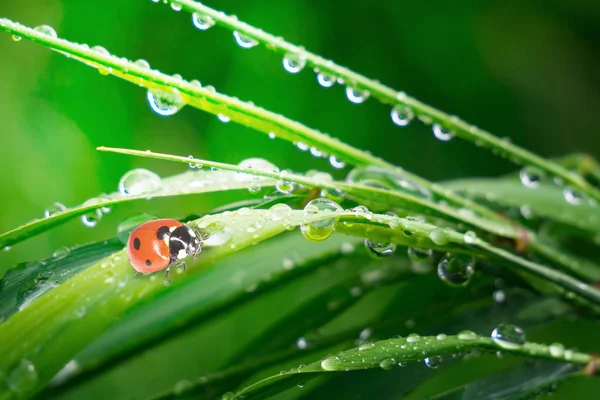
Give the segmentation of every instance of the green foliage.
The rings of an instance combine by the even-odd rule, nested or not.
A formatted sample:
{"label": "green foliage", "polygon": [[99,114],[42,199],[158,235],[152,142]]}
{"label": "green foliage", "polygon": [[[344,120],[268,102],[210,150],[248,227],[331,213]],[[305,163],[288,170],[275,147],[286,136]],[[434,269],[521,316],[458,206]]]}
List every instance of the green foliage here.
{"label": "green foliage", "polygon": [[[598,165],[593,159],[581,155],[559,160],[548,160],[439,110],[221,12],[189,0],[170,0],[171,9],[193,13],[194,24],[203,30],[215,25],[231,31],[241,47],[263,46],[283,56],[284,67],[294,74],[306,67],[313,67],[322,86],[344,83],[349,100],[359,105],[370,96],[390,106],[393,123],[406,126],[414,117],[433,128],[434,135],[443,142],[459,136],[524,166],[519,178],[473,179],[436,183],[282,115],[218,91],[213,87],[153,69],[143,59],[133,62],[104,50],[60,38],[51,27],[30,28],[2,17],[0,27],[16,39],[33,41],[100,71],[145,88],[150,106],[159,115],[170,116],[189,106],[289,142],[315,156],[315,167],[303,174],[282,170],[264,159],[251,158],[236,165],[167,153],[99,146],[102,158],[114,153],[188,164],[193,170],[162,179],[151,173],[138,171],[136,191],[122,178],[118,192],[96,196],[75,207],[64,207],[0,235],[0,248],[29,242],[78,216],[90,225],[113,207],[126,207],[146,199],[162,198],[180,201],[188,195],[232,195],[211,211],[195,204],[185,222],[205,234],[203,252],[184,269],[174,267],[168,279],[160,274],[134,275],[123,245],[131,229],[154,216],[145,214],[121,223],[117,238],[60,248],[49,258],[19,264],[7,270],[0,284],[0,398],[87,398],[107,386],[120,398],[295,398],[327,395],[376,397],[493,398],[526,398],[548,392],[555,384],[597,374],[597,360],[593,346],[581,345],[586,323],[592,323],[600,311],[600,268],[596,246],[600,235]],[[466,379],[437,387],[435,379],[476,359],[484,366]],[[555,335],[552,325],[575,319],[584,325],[571,341]],[[326,158],[334,168],[354,167],[344,180],[320,170],[318,158]],[[170,211],[182,215],[190,212],[173,202]],[[534,359],[535,366],[524,367],[516,362],[523,358]],[[550,335],[539,341],[535,340],[537,329]],[[245,201],[245,191],[256,196]]]}

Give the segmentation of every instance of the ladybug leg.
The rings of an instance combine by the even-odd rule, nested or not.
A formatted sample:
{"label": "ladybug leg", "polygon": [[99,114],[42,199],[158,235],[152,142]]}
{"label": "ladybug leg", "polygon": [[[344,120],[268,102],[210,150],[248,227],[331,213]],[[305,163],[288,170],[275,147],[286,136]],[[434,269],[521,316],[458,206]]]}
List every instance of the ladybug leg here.
{"label": "ladybug leg", "polygon": [[167,280],[170,272],[170,266],[166,268],[166,271],[165,278],[163,279]]}

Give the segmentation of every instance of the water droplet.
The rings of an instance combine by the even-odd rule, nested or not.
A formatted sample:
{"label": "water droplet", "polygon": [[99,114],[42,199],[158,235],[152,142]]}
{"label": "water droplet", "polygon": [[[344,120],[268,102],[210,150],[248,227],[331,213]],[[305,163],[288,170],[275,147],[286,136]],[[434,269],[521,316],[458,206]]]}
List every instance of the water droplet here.
{"label": "water droplet", "polygon": [[306,144],[302,142],[297,142],[295,143],[294,143],[299,150],[303,151],[307,151],[309,148],[310,147]]}
{"label": "water droplet", "polygon": [[322,87],[329,88],[333,86],[336,82],[336,77],[330,74],[327,74],[322,72],[318,72],[317,75],[317,81]]}
{"label": "water droplet", "polygon": [[346,88],[346,95],[349,101],[355,104],[359,104],[362,103],[368,99],[370,95],[369,91],[365,90],[360,90],[349,86],[347,87]]}
{"label": "water droplet", "polygon": [[147,100],[152,110],[162,116],[171,116],[177,113],[185,104],[177,89],[173,88],[171,92],[166,92],[161,90],[153,89],[148,90],[147,95]]}
{"label": "water droplet", "polygon": [[403,105],[396,105],[391,112],[391,118],[394,124],[398,126],[403,127],[407,126],[411,122],[414,117],[414,114],[411,108]]}
{"label": "water droplet", "polygon": [[84,226],[91,228],[95,227],[97,224],[99,219],[96,213],[90,213],[82,215],[81,220]]}
{"label": "water droplet", "polygon": [[154,192],[160,189],[161,185],[161,179],[157,174],[145,169],[134,169],[129,171],[123,175],[119,182],[118,188],[120,195],[133,195],[131,196],[146,194]]}
{"label": "water droplet", "polygon": [[202,30],[207,30],[213,26],[215,25],[215,20],[211,17],[207,15],[200,15],[199,13],[195,12],[194,12],[192,16],[192,20],[193,24],[197,29]]}
{"label": "water droplet", "polygon": [[441,228],[436,228],[429,233],[429,238],[436,244],[441,246],[446,245],[449,241],[450,237],[448,232],[445,229]]}
{"label": "water droplet", "polygon": [[276,134],[274,132],[270,132],[269,131],[268,136],[270,139],[274,139],[276,138]]}
{"label": "water droplet", "polygon": [[460,332],[459,332],[457,336],[458,339],[461,340],[475,340],[477,339],[477,335],[475,332],[468,330],[464,330]]}
{"label": "water droplet", "polygon": [[330,155],[329,160],[330,165],[334,168],[339,169],[341,169],[345,167],[346,165],[344,161],[340,160],[335,156],[334,155]]}
{"label": "water droplet", "polygon": [[202,242],[203,246],[210,247],[222,246],[226,243],[231,239],[231,235],[228,233],[224,231],[219,231],[215,232],[212,232],[207,239]]}
{"label": "water droplet", "polygon": [[298,54],[289,53],[284,56],[282,63],[285,70],[290,73],[295,74],[301,71],[305,67],[306,63],[306,58]]}
{"label": "water droplet", "polygon": [[218,114],[217,117],[221,122],[226,123],[230,122],[230,117],[226,115],[222,114]]}
{"label": "water droplet", "polygon": [[552,357],[558,358],[563,356],[565,352],[565,349],[563,344],[559,343],[552,343],[549,347],[549,352]]}
{"label": "water droplet", "polygon": [[465,242],[465,243],[470,244],[474,243],[477,238],[477,236],[475,232],[472,231],[468,231],[464,234],[463,238]]}
{"label": "water droplet", "polygon": [[17,35],[12,35],[12,37],[13,41],[18,42],[22,40],[22,37]]}
{"label": "water droplet", "polygon": [[308,341],[303,337],[301,337],[297,339],[296,343],[296,347],[301,350],[304,350],[308,348]]}
{"label": "water droplet", "polygon": [[285,180],[278,180],[276,184],[276,190],[281,193],[287,195],[291,194],[294,190],[295,186],[293,182]]}
{"label": "water droplet", "polygon": [[530,188],[537,188],[544,177],[544,174],[542,170],[536,167],[527,166],[520,171],[519,176],[521,182],[525,187]]}
{"label": "water droplet", "polygon": [[520,347],[524,344],[526,340],[526,336],[524,331],[519,327],[514,325],[506,324],[500,324],[492,331],[491,335],[491,339],[498,345],[503,348],[508,349],[515,349]]}
{"label": "water droplet", "polygon": [[582,203],[583,197],[579,192],[575,191],[572,187],[568,186],[565,186],[563,190],[563,194],[566,201],[570,204],[575,205],[579,205]]}
{"label": "water droplet", "polygon": [[375,241],[371,241],[370,239],[365,239],[365,246],[371,255],[378,257],[384,257],[389,256],[395,252],[396,248],[396,244],[392,243]]}
{"label": "water droplet", "polygon": [[55,261],[64,258],[70,253],[70,249],[68,247],[64,246],[63,246],[59,248],[53,253],[54,262]]}
{"label": "water droplet", "polygon": [[242,34],[237,31],[234,31],[233,33],[235,40],[240,47],[248,49],[258,45],[258,41],[252,38],[246,36]]}
{"label": "water droplet", "polygon": [[181,11],[182,7],[182,5],[180,3],[176,2],[171,2],[171,8],[175,11]]}
{"label": "water droplet", "polygon": [[416,343],[420,341],[421,339],[420,335],[416,334],[417,333],[412,333],[407,336],[406,341],[408,343]]}
{"label": "water droplet", "polygon": [[424,249],[412,247],[409,247],[407,251],[408,254],[410,258],[416,261],[421,262],[429,260],[432,255],[433,255],[433,251],[430,249]]}
{"label": "water droplet", "polygon": [[143,59],[139,59],[134,62],[134,64],[142,68],[146,69],[150,69],[150,65],[147,61]]}
{"label": "water droplet", "polygon": [[[322,241],[331,236],[335,229],[339,218],[336,216],[325,220],[303,224],[299,227],[304,237],[312,241]],[[305,206],[304,211],[305,215],[312,215],[318,213],[336,213],[344,210],[340,205],[329,199],[323,198],[318,198],[311,201]]]}
{"label": "water droplet", "polygon": [[441,341],[446,339],[447,337],[447,335],[442,333],[436,336],[436,340]]}
{"label": "water droplet", "polygon": [[18,364],[8,371],[5,380],[6,385],[14,392],[21,393],[31,391],[35,386],[38,379],[38,374],[34,364],[30,361],[26,359],[22,359]]}
{"label": "water droplet", "polygon": [[450,286],[454,287],[467,286],[474,274],[474,268],[475,260],[473,257],[465,255],[453,255],[447,254],[438,263],[437,273],[441,280]]}
{"label": "water droplet", "polygon": [[58,202],[54,202],[53,205],[44,211],[44,217],[46,218],[57,213],[65,211],[68,208],[62,204]]}
{"label": "water droplet", "polygon": [[393,358],[388,358],[386,359],[385,359],[380,362],[380,368],[381,368],[385,370],[390,370],[395,368],[397,364],[396,360]]}
{"label": "water droplet", "polygon": [[45,25],[40,25],[42,26],[35,27],[34,30],[36,31],[52,37],[55,38],[59,37],[58,36],[55,30],[51,26]]}
{"label": "water droplet", "polygon": [[364,342],[358,346],[358,351],[362,351],[369,350],[376,348],[376,347],[375,343],[371,342]]}
{"label": "water droplet", "polygon": [[502,290],[497,290],[492,293],[493,300],[497,303],[504,303],[506,300],[506,293]]}
{"label": "water droplet", "polygon": [[430,368],[435,369],[439,368],[443,360],[441,356],[439,355],[429,357],[425,358],[425,365]]}
{"label": "water droplet", "polygon": [[448,141],[452,139],[455,135],[456,134],[452,131],[448,131],[444,130],[442,126],[439,124],[434,124],[433,127],[433,133],[436,138],[442,141]]}

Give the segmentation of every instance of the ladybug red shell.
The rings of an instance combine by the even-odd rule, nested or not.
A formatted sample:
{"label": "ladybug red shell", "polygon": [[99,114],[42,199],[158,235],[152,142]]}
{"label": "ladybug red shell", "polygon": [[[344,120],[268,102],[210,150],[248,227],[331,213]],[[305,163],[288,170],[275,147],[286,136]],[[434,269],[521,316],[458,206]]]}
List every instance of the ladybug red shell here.
{"label": "ladybug red shell", "polygon": [[182,259],[190,255],[196,257],[202,248],[201,238],[198,231],[176,220],[170,219],[160,219],[144,223],[131,232],[127,245],[128,257],[135,270],[142,273],[152,273],[167,268],[167,275],[169,266],[185,264]]}

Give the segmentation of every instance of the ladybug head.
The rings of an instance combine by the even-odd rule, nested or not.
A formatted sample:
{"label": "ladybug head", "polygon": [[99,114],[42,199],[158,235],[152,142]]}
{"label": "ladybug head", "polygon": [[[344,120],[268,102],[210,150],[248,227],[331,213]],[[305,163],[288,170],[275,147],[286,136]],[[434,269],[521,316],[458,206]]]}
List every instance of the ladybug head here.
{"label": "ladybug head", "polygon": [[169,238],[169,244],[170,258],[172,262],[182,259],[190,255],[196,256],[201,250],[202,248],[201,238],[198,231],[186,225],[184,225],[175,229],[171,234]]}

